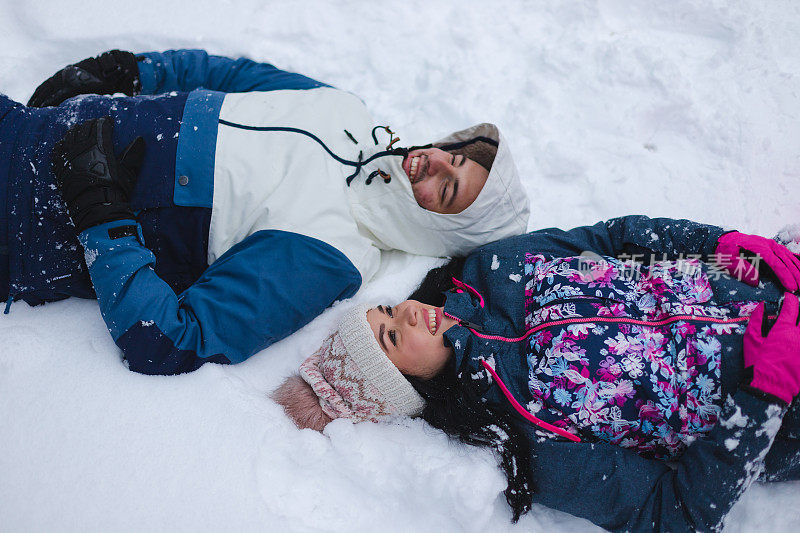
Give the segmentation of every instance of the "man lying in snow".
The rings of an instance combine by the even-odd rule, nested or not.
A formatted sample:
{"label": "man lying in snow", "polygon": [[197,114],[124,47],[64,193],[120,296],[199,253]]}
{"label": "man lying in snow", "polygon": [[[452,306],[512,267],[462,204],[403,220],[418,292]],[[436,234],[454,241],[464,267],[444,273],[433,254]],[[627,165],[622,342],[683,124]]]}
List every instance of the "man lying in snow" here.
{"label": "man lying in snow", "polygon": [[[18,298],[34,304],[75,296],[97,298],[108,328],[134,372],[168,374],[192,371],[206,362],[237,363],[302,327],[338,299],[349,298],[378,271],[381,250],[395,249],[431,256],[462,255],[481,244],[525,232],[530,208],[505,141],[493,124],[480,124],[450,135],[433,146],[399,149],[391,129],[374,124],[362,101],[352,94],[267,64],[212,56],[196,49],[137,55],[115,50],[62,69],[37,89],[29,105],[54,107],[26,107],[0,95],[0,251],[0,292],[9,303]],[[64,100],[83,93],[126,93],[128,97],[88,96]]]}

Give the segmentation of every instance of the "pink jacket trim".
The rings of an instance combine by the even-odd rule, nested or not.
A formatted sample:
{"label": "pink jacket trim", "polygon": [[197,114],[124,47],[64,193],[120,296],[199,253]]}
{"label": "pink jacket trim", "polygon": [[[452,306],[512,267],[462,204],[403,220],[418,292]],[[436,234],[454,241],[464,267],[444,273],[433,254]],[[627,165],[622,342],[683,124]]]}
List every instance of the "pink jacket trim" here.
{"label": "pink jacket trim", "polygon": [[581,442],[581,439],[575,435],[541,420],[536,417],[524,408],[513,396],[496,372],[486,361],[482,360],[481,363],[492,376],[506,397],[519,414],[535,425],[555,433],[560,436],[564,437],[573,442]]}

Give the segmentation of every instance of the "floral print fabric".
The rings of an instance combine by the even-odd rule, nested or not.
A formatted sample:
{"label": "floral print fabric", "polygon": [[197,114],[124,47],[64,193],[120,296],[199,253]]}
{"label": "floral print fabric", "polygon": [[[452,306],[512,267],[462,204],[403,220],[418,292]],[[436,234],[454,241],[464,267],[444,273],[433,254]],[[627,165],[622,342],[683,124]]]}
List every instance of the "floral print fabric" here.
{"label": "floral print fabric", "polygon": [[525,263],[526,285],[526,326],[537,330],[530,338],[528,385],[533,398],[526,408],[543,420],[585,436],[587,431],[598,438],[652,457],[670,459],[677,457],[698,433],[708,432],[716,423],[722,402],[720,382],[723,336],[742,336],[755,302],[715,305],[707,276],[698,260],[656,262],[646,266],[603,257],[571,257],[546,260],[544,256],[527,254]]}

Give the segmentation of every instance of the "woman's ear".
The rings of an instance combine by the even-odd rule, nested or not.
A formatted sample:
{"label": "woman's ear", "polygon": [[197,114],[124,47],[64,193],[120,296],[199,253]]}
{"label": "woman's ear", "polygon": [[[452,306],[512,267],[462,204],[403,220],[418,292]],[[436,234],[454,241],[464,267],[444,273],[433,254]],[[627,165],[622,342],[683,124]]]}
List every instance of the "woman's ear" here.
{"label": "woman's ear", "polygon": [[334,420],[324,413],[317,396],[310,385],[303,380],[300,376],[295,374],[286,379],[281,386],[272,393],[271,398],[279,404],[283,406],[286,413],[300,429],[309,428],[321,432],[328,423]]}

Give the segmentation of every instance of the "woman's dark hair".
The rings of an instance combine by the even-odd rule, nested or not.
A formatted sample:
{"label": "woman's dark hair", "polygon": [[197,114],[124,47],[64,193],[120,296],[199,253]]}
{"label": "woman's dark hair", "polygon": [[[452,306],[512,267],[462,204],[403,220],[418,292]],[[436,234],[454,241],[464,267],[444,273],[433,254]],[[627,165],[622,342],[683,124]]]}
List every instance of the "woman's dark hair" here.
{"label": "woman's dark hair", "polygon": [[440,307],[444,305],[445,298],[444,293],[454,287],[452,278],[460,278],[467,257],[454,257],[445,264],[439,267],[433,269],[428,272],[418,288],[410,295],[408,299],[416,300],[429,305]]}
{"label": "woman's dark hair", "polygon": [[[508,413],[486,405],[469,380],[460,378],[455,367],[455,360],[451,358],[441,373],[431,379],[425,380],[412,376],[405,377],[427,402],[421,417],[432,426],[443,431],[449,436],[467,444],[493,449],[499,455],[500,465],[508,482],[504,492],[506,499],[512,510],[514,523],[531,508],[532,497],[531,480],[531,454],[527,440]],[[448,263],[429,272],[419,288],[409,297],[431,305],[441,306],[444,302],[443,292],[453,287],[452,277],[459,278],[466,258],[455,258]]]}
{"label": "woman's dark hair", "polygon": [[434,427],[443,431],[449,436],[469,445],[492,448],[499,456],[499,465],[508,481],[504,492],[506,500],[512,509],[514,522],[531,509],[532,500],[530,450],[527,440],[507,412],[489,407],[476,393],[473,386],[458,377],[452,357],[444,370],[433,378],[425,380],[412,376],[405,376],[427,403],[420,417]]}

